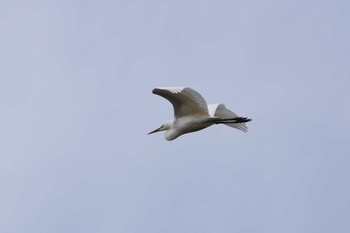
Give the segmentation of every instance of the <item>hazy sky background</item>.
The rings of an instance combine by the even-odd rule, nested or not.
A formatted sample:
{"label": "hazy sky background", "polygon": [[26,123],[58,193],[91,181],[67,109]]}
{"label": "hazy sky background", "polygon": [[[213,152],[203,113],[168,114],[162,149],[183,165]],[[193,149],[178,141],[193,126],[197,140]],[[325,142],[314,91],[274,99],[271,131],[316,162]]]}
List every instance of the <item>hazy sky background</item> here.
{"label": "hazy sky background", "polygon": [[[147,1],[74,1],[4,0],[0,5],[0,233],[74,233],[78,232],[163,233],[262,232],[271,233],[350,232],[350,151],[350,30],[349,1],[240,1],[219,0]],[[162,134],[145,135],[173,116],[172,107],[166,100],[152,94],[151,89],[157,86],[189,86],[200,92],[210,103],[222,103],[240,115],[252,118],[248,134],[223,126],[215,126],[193,134],[185,135],[171,142],[165,141]]]}

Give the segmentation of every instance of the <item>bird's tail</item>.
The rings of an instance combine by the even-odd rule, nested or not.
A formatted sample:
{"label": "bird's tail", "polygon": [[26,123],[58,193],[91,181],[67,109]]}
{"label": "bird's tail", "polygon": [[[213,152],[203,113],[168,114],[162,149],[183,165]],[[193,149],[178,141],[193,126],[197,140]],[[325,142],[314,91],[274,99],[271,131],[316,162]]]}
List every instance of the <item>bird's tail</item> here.
{"label": "bird's tail", "polygon": [[230,127],[232,127],[240,130],[246,133],[248,129],[245,123],[251,121],[251,119],[244,117],[239,117],[238,115],[226,108],[224,104],[211,104],[213,105],[208,105],[209,114],[213,117],[215,124],[224,124]]}

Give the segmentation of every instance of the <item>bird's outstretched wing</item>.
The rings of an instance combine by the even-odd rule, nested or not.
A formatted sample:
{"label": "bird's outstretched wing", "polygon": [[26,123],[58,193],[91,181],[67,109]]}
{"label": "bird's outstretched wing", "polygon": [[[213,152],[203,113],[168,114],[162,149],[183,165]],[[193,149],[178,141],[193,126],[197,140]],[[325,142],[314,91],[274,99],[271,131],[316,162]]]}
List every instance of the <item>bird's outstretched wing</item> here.
{"label": "bird's outstretched wing", "polygon": [[174,108],[174,116],[178,118],[181,117],[191,115],[204,115],[208,116],[208,109],[207,104],[204,98],[196,91],[190,88],[186,87],[182,87],[176,88],[178,87],[171,88],[165,87],[167,88],[154,88],[152,92],[157,95],[161,96],[165,98],[171,102]]}

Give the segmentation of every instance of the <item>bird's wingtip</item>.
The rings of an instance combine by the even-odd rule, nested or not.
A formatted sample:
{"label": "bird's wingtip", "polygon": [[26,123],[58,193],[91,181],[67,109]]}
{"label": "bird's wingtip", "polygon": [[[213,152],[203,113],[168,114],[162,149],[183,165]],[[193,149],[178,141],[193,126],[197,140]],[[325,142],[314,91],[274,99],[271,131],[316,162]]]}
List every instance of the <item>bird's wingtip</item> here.
{"label": "bird's wingtip", "polygon": [[165,92],[178,93],[184,90],[187,87],[155,87],[152,91],[153,94],[158,94],[162,92]]}
{"label": "bird's wingtip", "polygon": [[186,88],[187,87],[156,87],[152,90],[158,89],[159,90],[182,90]]}

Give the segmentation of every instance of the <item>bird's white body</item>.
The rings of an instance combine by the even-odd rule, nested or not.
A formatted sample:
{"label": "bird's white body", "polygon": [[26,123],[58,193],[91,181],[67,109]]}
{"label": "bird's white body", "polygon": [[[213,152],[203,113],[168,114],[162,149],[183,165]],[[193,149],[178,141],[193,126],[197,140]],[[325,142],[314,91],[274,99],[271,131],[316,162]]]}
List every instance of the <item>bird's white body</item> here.
{"label": "bird's white body", "polygon": [[194,90],[190,88],[154,88],[153,93],[161,96],[169,100],[173,104],[174,110],[174,119],[165,123],[159,128],[149,133],[149,134],[161,131],[165,131],[165,140],[173,140],[184,134],[201,130],[215,124],[219,124],[221,123],[236,128],[245,132],[247,131],[247,127],[245,123],[251,119],[239,117],[234,113],[226,108],[224,104],[214,104],[208,105],[202,96]]}
{"label": "bird's white body", "polygon": [[182,117],[174,119],[168,122],[165,124],[169,123],[169,129],[165,131],[164,135],[166,140],[173,140],[182,135],[187,133],[199,131],[200,130],[208,127],[212,125],[213,123],[207,121],[208,118],[204,116],[199,116],[195,117],[189,116],[184,116],[186,117]]}

